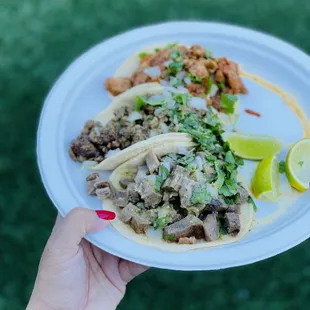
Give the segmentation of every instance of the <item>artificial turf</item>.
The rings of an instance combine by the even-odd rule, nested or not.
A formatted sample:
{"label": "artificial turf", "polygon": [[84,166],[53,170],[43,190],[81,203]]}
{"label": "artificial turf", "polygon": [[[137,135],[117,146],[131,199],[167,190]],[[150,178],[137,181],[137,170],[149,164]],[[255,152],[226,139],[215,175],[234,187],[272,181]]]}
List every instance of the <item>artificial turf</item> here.
{"label": "artificial turf", "polygon": [[[24,309],[31,292],[40,255],[51,230],[56,212],[42,186],[36,163],[35,142],[38,119],[44,98],[57,77],[73,59],[94,44],[118,33],[142,25],[170,20],[183,20],[194,19],[223,21],[253,28],[273,34],[288,41],[309,52],[310,4],[309,0],[219,0],[215,1],[207,0],[182,1],[174,0],[105,0],[2,0],[0,4],[0,133],[0,242],[0,310],[13,310]],[[153,269],[133,281],[128,287],[127,294],[118,309],[210,309],[267,310],[306,309],[310,302],[310,253],[308,241],[285,253],[257,264],[227,270],[210,272],[176,272]]]}

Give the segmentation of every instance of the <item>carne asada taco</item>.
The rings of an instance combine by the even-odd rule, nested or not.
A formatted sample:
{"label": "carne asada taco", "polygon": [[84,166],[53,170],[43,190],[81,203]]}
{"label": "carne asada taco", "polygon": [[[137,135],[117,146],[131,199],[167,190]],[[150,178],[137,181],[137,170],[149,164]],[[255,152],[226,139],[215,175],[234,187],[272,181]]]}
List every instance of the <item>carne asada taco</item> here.
{"label": "carne asada taco", "polygon": [[218,160],[204,152],[197,151],[191,143],[175,142],[146,150],[138,156],[124,163],[114,170],[108,181],[101,181],[98,174],[90,175],[87,180],[88,192],[104,200],[102,208],[115,212],[118,216],[111,224],[124,236],[136,242],[173,251],[184,251],[194,249],[217,246],[238,241],[248,233],[251,227],[254,215],[254,211],[248,191],[238,182],[236,172],[237,164],[226,163],[236,161],[231,153],[225,160]]}
{"label": "carne asada taco", "polygon": [[[163,135],[170,133],[166,138],[174,141],[173,133],[183,133],[180,137],[186,141],[190,139],[186,133],[196,138],[198,143],[207,138],[212,131],[221,131],[222,125],[221,117],[226,115],[206,105],[205,99],[191,96],[184,87],[185,91],[174,89],[170,89],[156,83],[148,83],[139,85],[116,97],[109,106],[93,119],[87,122],[79,136],[71,143],[70,154],[73,161],[86,162],[89,168],[97,170],[113,170],[121,163],[140,153],[140,149],[146,145],[151,148],[161,143]],[[235,113],[237,103],[230,105],[230,112]],[[145,141],[137,146],[136,142]]]}
{"label": "carne asada taco", "polygon": [[222,94],[245,94],[247,91],[240,77],[238,64],[231,61],[224,57],[220,58],[215,58],[210,51],[199,45],[187,46],[183,45],[177,44],[160,44],[149,46],[132,56],[121,65],[114,75],[106,80],[105,87],[111,95],[116,96],[137,85],[152,82],[156,82],[162,85],[181,89],[186,88],[191,95],[205,98],[209,104],[219,111],[223,111],[222,100]]}

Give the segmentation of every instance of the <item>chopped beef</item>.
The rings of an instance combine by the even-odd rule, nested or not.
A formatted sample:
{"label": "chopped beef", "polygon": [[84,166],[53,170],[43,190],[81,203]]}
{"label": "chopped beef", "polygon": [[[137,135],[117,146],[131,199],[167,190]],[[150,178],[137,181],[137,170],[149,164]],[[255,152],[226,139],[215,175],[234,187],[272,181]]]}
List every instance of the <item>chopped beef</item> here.
{"label": "chopped beef", "polygon": [[188,177],[184,177],[182,181],[181,186],[179,192],[181,204],[182,209],[183,208],[188,208],[191,204],[192,206],[191,199],[194,187],[196,186],[197,182],[192,179]]}
{"label": "chopped beef", "polygon": [[205,65],[208,70],[208,72],[212,74],[216,71],[218,67],[216,61],[211,59],[205,59],[204,62]]}
{"label": "chopped beef", "polygon": [[195,244],[196,242],[197,241],[195,237],[181,237],[178,241],[179,244]]}
{"label": "chopped beef", "polygon": [[151,79],[145,72],[141,71],[137,71],[132,75],[131,80],[131,81],[134,87],[135,86],[141,84],[146,83],[151,81]]}
{"label": "chopped beef", "polygon": [[221,83],[225,82],[225,77],[222,71],[221,70],[217,70],[215,76],[216,83],[217,82]]}
{"label": "chopped beef", "polygon": [[113,202],[114,205],[118,207],[123,208],[127,205],[128,201],[127,200],[127,196],[126,192],[117,192],[115,195]]}
{"label": "chopped beef", "polygon": [[104,199],[113,198],[114,194],[113,190],[111,187],[109,182],[105,181],[99,181],[94,184],[94,186],[96,189],[95,193],[98,199],[102,200]]}
{"label": "chopped beef", "polygon": [[231,204],[233,205],[228,205],[227,212],[233,212],[239,214],[240,214],[240,204]]}
{"label": "chopped beef", "polygon": [[232,235],[233,236],[237,235],[240,231],[241,226],[240,225],[240,220],[238,214],[233,212],[226,212],[224,216],[224,225],[227,230],[228,234]]}
{"label": "chopped beef", "polygon": [[153,174],[158,168],[160,164],[160,163],[156,155],[153,151],[149,151],[145,157],[147,166],[150,173]]}
{"label": "chopped beef", "polygon": [[140,141],[146,140],[148,137],[148,132],[146,130],[145,131],[141,125],[135,125],[133,128],[133,138],[132,142],[135,143],[139,142]]}
{"label": "chopped beef", "polygon": [[180,238],[185,237],[192,237],[192,236],[198,239],[203,239],[204,237],[203,222],[196,217],[192,215],[189,215],[184,218],[183,219],[165,227],[163,235],[163,238],[166,240],[173,241],[177,242]]}
{"label": "chopped beef", "polygon": [[105,88],[115,96],[120,94],[124,92],[132,87],[132,84],[129,78],[125,78],[119,77],[116,78],[112,77],[107,79],[105,84]]}
{"label": "chopped beef", "polygon": [[214,96],[209,99],[208,104],[209,105],[213,105],[211,106],[217,110],[217,111],[222,112],[223,112],[223,110],[221,102],[221,96],[218,94]]}
{"label": "chopped beef", "polygon": [[146,176],[139,184],[135,183],[135,190],[139,193],[141,197],[144,201],[146,207],[154,207],[160,203],[162,198],[162,195],[156,192],[154,186],[154,179],[150,176]]}
{"label": "chopped beef", "polygon": [[136,202],[136,206],[140,209],[145,209],[145,205],[144,202],[140,201],[137,203]]}
{"label": "chopped beef", "polygon": [[129,178],[124,178],[120,179],[119,183],[121,187],[125,189],[127,188],[129,184],[133,182],[133,179]]}
{"label": "chopped beef", "polygon": [[199,59],[201,60],[196,61],[190,66],[188,67],[188,71],[198,77],[204,78],[208,78],[209,74],[207,69],[206,67],[203,59]]}
{"label": "chopped beef", "polygon": [[186,86],[189,92],[194,96],[199,96],[205,93],[206,89],[202,84],[196,83],[191,83]]}
{"label": "chopped beef", "polygon": [[238,190],[239,198],[239,204],[243,204],[248,202],[249,195],[248,191],[244,188],[245,187],[239,186]]}
{"label": "chopped beef", "polygon": [[83,135],[81,135],[75,140],[71,143],[70,150],[70,155],[73,160],[76,161],[82,162],[88,160],[94,160],[98,161],[98,159],[103,159],[101,154],[99,150],[90,142],[87,136]]}
{"label": "chopped beef", "polygon": [[168,204],[168,206],[170,202],[176,198],[174,197],[176,197],[180,194],[177,192],[164,192],[162,200],[166,203],[164,204]]}
{"label": "chopped beef", "polygon": [[95,127],[95,121],[93,120],[88,120],[84,126],[81,132],[82,135],[88,135],[93,128]]}
{"label": "chopped beef", "polygon": [[170,55],[171,51],[170,49],[162,49],[156,53],[153,54],[143,58],[141,61],[144,67],[152,67],[157,66],[169,60]]}
{"label": "chopped beef", "polygon": [[131,203],[127,204],[122,210],[120,214],[120,218],[125,224],[129,224],[137,234],[142,234],[146,233],[148,227],[151,223],[150,221],[141,214],[141,210]]}
{"label": "chopped beef", "polygon": [[95,195],[96,189],[94,185],[96,185],[94,184],[100,180],[100,177],[98,173],[94,173],[90,175],[86,178],[86,188],[88,195]]}
{"label": "chopped beef", "polygon": [[247,91],[239,75],[239,69],[237,64],[224,58],[220,58],[219,60],[218,58],[218,64],[219,70],[221,70],[227,80],[227,84],[231,87],[234,94],[243,93],[247,93]]}
{"label": "chopped beef", "polygon": [[208,212],[223,212],[227,210],[228,206],[224,201],[225,200],[219,199],[212,199],[210,203],[206,205],[205,210]]}
{"label": "chopped beef", "polygon": [[139,193],[135,190],[135,183],[133,182],[131,183],[129,183],[126,190],[127,196],[127,200],[130,202],[135,203],[139,202],[140,198],[140,197]]}
{"label": "chopped beef", "polygon": [[171,174],[166,180],[162,186],[163,189],[165,190],[178,192],[180,189],[182,182],[184,178],[189,176],[189,174],[188,170],[187,170],[181,166],[177,165],[173,170]]}
{"label": "chopped beef", "polygon": [[152,223],[157,219],[158,213],[157,209],[148,209],[150,210],[146,210],[143,214],[145,218],[146,218]]}
{"label": "chopped beef", "polygon": [[212,213],[214,214],[208,214],[206,218],[203,222],[205,235],[205,239],[208,241],[214,241],[218,239],[219,239],[220,233],[220,229],[219,224],[216,213]]}
{"label": "chopped beef", "polygon": [[205,50],[202,46],[198,45],[194,45],[192,46],[191,46],[190,50],[191,56],[198,57],[196,58],[201,58],[205,56]]}
{"label": "chopped beef", "polygon": [[105,127],[101,128],[100,133],[101,133],[100,135],[102,138],[102,143],[100,144],[107,144],[112,142],[118,139],[118,135],[117,128],[116,124],[112,121],[110,121]]}

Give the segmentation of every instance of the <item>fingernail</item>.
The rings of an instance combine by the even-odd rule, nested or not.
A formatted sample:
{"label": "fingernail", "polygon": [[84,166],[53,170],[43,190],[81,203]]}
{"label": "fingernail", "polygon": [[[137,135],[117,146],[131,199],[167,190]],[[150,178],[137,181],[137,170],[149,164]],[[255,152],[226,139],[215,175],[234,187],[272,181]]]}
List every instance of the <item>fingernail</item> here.
{"label": "fingernail", "polygon": [[105,220],[111,220],[115,219],[116,215],[114,212],[105,210],[96,210],[96,213],[99,218]]}

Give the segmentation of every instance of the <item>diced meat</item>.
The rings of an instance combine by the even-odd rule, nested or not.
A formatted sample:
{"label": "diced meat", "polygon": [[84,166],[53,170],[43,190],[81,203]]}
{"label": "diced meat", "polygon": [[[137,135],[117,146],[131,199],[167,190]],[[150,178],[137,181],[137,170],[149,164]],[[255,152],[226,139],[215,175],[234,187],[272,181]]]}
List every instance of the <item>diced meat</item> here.
{"label": "diced meat", "polygon": [[240,204],[231,204],[233,205],[228,205],[227,212],[233,212],[239,214],[240,214]]}
{"label": "diced meat", "polygon": [[164,239],[166,240],[178,242],[179,239],[183,237],[194,237],[197,239],[203,239],[204,237],[203,222],[193,215],[189,215],[184,218],[183,219],[165,227],[163,234]]}
{"label": "diced meat", "polygon": [[143,129],[144,128],[140,125],[135,125],[133,128],[133,143],[136,143],[140,141],[146,140],[148,138],[147,131]]}
{"label": "diced meat", "polygon": [[149,209],[151,210],[146,210],[143,214],[146,219],[147,219],[152,223],[157,219],[157,215],[158,213],[157,209]]}
{"label": "diced meat", "polygon": [[182,182],[184,178],[189,176],[189,174],[188,170],[187,170],[181,166],[177,165],[173,170],[171,174],[166,180],[162,186],[163,189],[165,190],[178,192],[180,189]]}
{"label": "diced meat", "polygon": [[118,207],[123,208],[127,205],[128,201],[127,200],[127,196],[126,192],[117,192],[115,195],[113,202],[114,205]]}
{"label": "diced meat", "polygon": [[212,199],[210,203],[206,205],[205,210],[208,212],[223,212],[227,210],[228,206],[223,200],[217,199]]}
{"label": "diced meat", "polygon": [[131,182],[132,184],[133,180],[130,178],[123,178],[121,179],[120,179],[119,183],[122,188],[126,189]]}
{"label": "diced meat", "polygon": [[215,76],[215,80],[220,83],[223,82],[225,82],[225,77],[222,71],[221,70],[217,70]]}
{"label": "diced meat", "polygon": [[158,168],[160,164],[160,163],[156,155],[153,151],[149,151],[151,152],[148,152],[145,158],[148,169],[151,174],[153,174]]}
{"label": "diced meat", "polygon": [[150,82],[151,79],[145,72],[141,71],[137,71],[132,75],[131,79],[133,86],[134,86],[145,83]]}
{"label": "diced meat", "polygon": [[161,64],[166,61],[168,61],[170,56],[171,50],[169,49],[161,49],[161,50],[151,55],[151,57],[142,60],[143,65],[147,67],[152,67],[157,66]]}
{"label": "diced meat", "polygon": [[[209,99],[210,101],[210,105],[212,105],[217,111],[222,112],[223,110],[221,103],[221,96],[218,94],[214,96]],[[209,105],[209,102],[208,103]]]}
{"label": "diced meat", "polygon": [[230,86],[235,94],[242,93],[247,93],[247,91],[239,75],[239,72],[238,65],[235,63],[226,59],[227,58],[222,58],[218,60],[218,64],[219,70],[221,70],[225,77],[226,77],[228,85]]}
{"label": "diced meat", "polygon": [[194,187],[196,186],[197,182],[192,179],[188,177],[184,177],[179,191],[180,200],[181,204],[181,208],[186,208],[192,205],[191,200],[192,195]]}
{"label": "diced meat", "polygon": [[249,195],[248,191],[244,188],[245,187],[239,186],[238,190],[239,198],[239,204],[243,204],[248,202]]}
{"label": "diced meat", "polygon": [[194,61],[192,65],[188,67],[188,71],[195,75],[195,76],[203,78],[207,78],[209,75],[208,71],[206,67],[203,59],[199,59],[201,60]]}
{"label": "diced meat", "polygon": [[127,192],[127,199],[128,201],[133,203],[137,203],[140,199],[139,193],[135,190],[135,183],[131,182],[133,183],[129,183],[127,187],[126,194]]}
{"label": "diced meat", "polygon": [[82,135],[77,138],[77,139],[73,141],[70,147],[70,155],[73,160],[76,161],[82,162],[88,160],[97,160],[101,155],[100,151],[90,142],[87,136],[83,135]]}
{"label": "diced meat", "polygon": [[231,212],[227,212],[224,216],[224,225],[227,230],[228,234],[232,235],[233,236],[237,235],[240,231],[241,226],[240,223],[239,215],[237,213]]}
{"label": "diced meat", "polygon": [[217,69],[218,67],[216,61],[215,61],[211,59],[204,59],[204,63],[206,67],[207,68],[209,73],[213,74]]}
{"label": "diced meat", "polygon": [[178,241],[179,244],[195,244],[196,242],[197,241],[195,237],[181,237]]}
{"label": "diced meat", "polygon": [[112,198],[114,194],[109,182],[105,181],[99,181],[94,184],[95,190],[96,188],[95,193],[98,199],[103,200],[105,199]]}
{"label": "diced meat", "polygon": [[205,50],[202,46],[198,45],[194,45],[192,46],[191,46],[190,50],[191,56],[193,56],[197,58],[203,58],[205,55]]}
{"label": "diced meat", "polygon": [[183,45],[179,45],[179,46],[174,47],[174,49],[178,50],[182,53],[184,57],[188,56],[190,53],[190,49]]}
{"label": "diced meat", "polygon": [[189,92],[194,96],[199,96],[205,93],[206,89],[202,84],[196,83],[191,83],[186,86]]}
{"label": "diced meat", "polygon": [[115,96],[120,94],[131,88],[132,86],[131,80],[128,78],[116,77],[118,78],[112,77],[111,77],[107,79],[105,84],[105,88]]}
{"label": "diced meat", "polygon": [[139,193],[141,197],[144,201],[146,207],[154,207],[160,203],[162,198],[162,195],[156,192],[154,186],[154,181],[153,176],[146,176],[139,184],[135,183],[135,190]]}
{"label": "diced meat", "polygon": [[95,127],[95,121],[93,120],[88,120],[84,126],[81,132],[82,135],[88,135],[93,128]]}
{"label": "diced meat", "polygon": [[109,122],[105,127],[101,129],[101,135],[100,135],[102,138],[102,144],[107,144],[116,140],[117,140],[118,136],[116,127],[114,123],[113,122]]}
{"label": "diced meat", "polygon": [[219,224],[216,213],[212,213],[214,214],[208,214],[206,218],[203,222],[204,226],[205,237],[206,241],[214,241],[218,239],[219,239],[220,233],[220,229]]}
{"label": "diced meat", "polygon": [[120,218],[125,224],[129,224],[137,234],[142,234],[146,233],[148,227],[151,223],[148,219],[141,215],[141,210],[131,203],[127,204],[122,210],[120,214]]}
{"label": "diced meat", "polygon": [[98,173],[94,173],[90,175],[86,178],[86,188],[88,195],[95,195],[96,189],[94,185],[96,185],[94,184],[100,180],[100,177]]}

